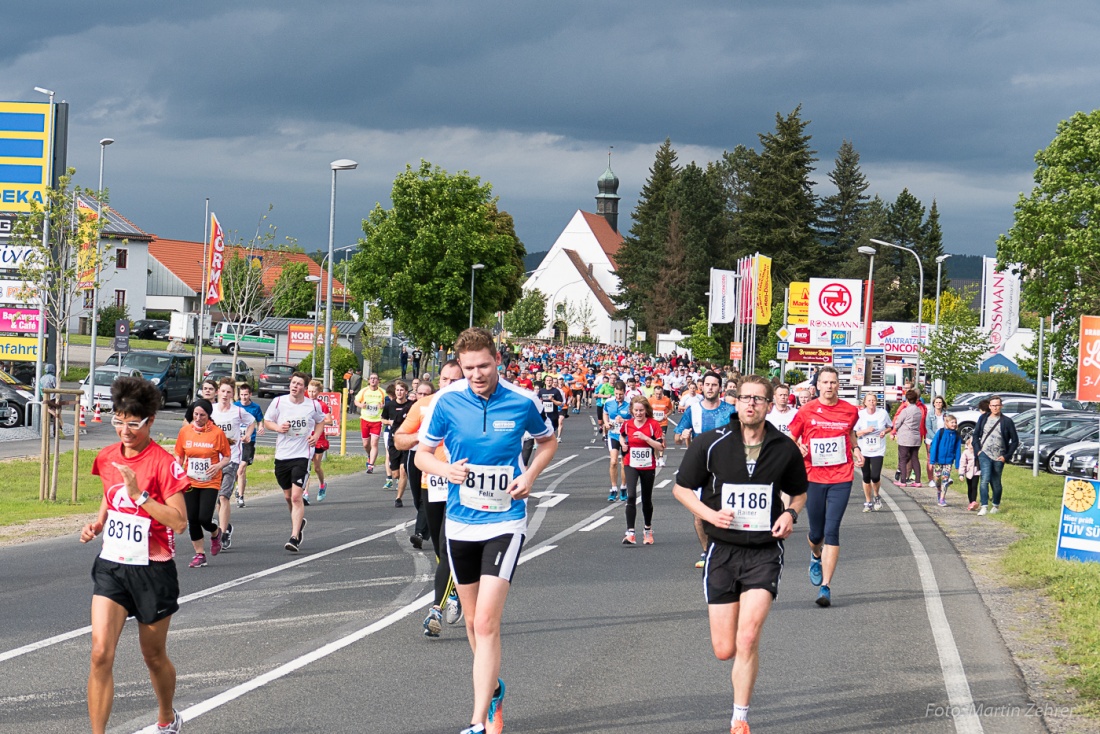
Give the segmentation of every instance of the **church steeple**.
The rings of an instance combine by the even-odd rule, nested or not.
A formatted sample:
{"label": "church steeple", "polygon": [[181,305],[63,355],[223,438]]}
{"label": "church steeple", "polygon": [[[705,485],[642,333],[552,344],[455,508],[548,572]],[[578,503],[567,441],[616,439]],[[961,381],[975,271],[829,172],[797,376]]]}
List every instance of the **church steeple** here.
{"label": "church steeple", "polygon": [[617,194],[619,180],[611,168],[611,151],[609,147],[607,170],[598,178],[597,185],[599,193],[596,197],[596,213],[602,216],[607,220],[613,231],[618,232],[617,224],[618,216],[618,203],[620,198]]}

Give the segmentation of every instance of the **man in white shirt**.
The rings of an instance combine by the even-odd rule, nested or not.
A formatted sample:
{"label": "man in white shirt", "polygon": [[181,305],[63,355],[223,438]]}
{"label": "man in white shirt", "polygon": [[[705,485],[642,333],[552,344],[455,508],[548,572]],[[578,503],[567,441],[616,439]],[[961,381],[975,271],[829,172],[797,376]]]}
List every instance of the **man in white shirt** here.
{"label": "man in white shirt", "polygon": [[221,546],[223,550],[228,550],[232,544],[233,527],[230,521],[231,506],[238,473],[238,468],[242,460],[242,448],[244,443],[250,441],[255,428],[255,418],[247,411],[233,403],[235,384],[231,377],[225,377],[219,380],[217,391],[217,401],[213,406],[210,418],[225,434],[231,446],[230,463],[222,470],[222,483],[218,495],[219,507],[218,511],[219,519],[218,524],[222,531]]}
{"label": "man in white shirt", "polygon": [[773,407],[766,417],[768,421],[786,435],[790,436],[789,425],[798,411],[789,405],[790,387],[785,384],[780,384],[774,387],[773,398]]}

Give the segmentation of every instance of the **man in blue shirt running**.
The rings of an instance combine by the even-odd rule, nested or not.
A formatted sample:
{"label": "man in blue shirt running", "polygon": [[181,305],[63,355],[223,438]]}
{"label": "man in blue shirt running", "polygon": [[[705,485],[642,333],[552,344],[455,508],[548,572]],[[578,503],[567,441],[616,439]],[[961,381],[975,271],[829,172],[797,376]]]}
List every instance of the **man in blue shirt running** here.
{"label": "man in blue shirt running", "polygon": [[[499,676],[501,659],[500,626],[506,598],[527,530],[526,500],[538,475],[550,464],[557,447],[554,431],[545,416],[538,395],[500,380],[496,368],[499,358],[491,333],[474,327],[461,333],[453,348],[465,378],[443,388],[433,399],[430,422],[421,428],[415,463],[424,472],[448,478],[445,535],[457,592],[465,614],[468,638],[473,652],[474,702],[471,723],[461,734],[499,734],[503,728],[502,703],[506,688]],[[520,454],[525,430],[535,439],[538,448],[530,465],[526,467]],[[449,460],[436,459],[433,451],[442,441]]]}
{"label": "man in blue shirt running", "polygon": [[249,413],[256,420],[256,430],[252,432],[250,440],[242,444],[242,457],[237,470],[237,478],[236,499],[238,508],[246,507],[244,497],[247,479],[247,470],[254,460],[257,434],[263,435],[265,431],[263,420],[263,412],[259,405],[252,401],[252,387],[246,383],[242,383],[238,388],[239,400],[234,403]]}

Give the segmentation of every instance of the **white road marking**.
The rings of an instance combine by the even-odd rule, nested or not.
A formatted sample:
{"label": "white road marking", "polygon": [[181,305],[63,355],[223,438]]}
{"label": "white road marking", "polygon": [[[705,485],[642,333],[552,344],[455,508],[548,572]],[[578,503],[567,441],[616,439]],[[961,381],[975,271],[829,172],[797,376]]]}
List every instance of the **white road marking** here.
{"label": "white road marking", "polygon": [[979,734],[985,731],[975,710],[972,695],[956,643],[942,603],[941,595],[930,559],[922,543],[918,539],[907,518],[885,490],[880,490],[881,495],[892,512],[908,542],[916,562],[925,600],[926,609],[937,650],[950,706],[956,714],[952,716],[956,731],[962,734]]}
{"label": "white road marking", "polygon": [[666,479],[656,485],[656,488],[661,489],[669,485],[672,481],[671,479]]}
{"label": "white road marking", "polygon": [[[365,537],[276,566],[223,583],[179,598],[178,603],[183,604],[210,596],[246,583],[323,558],[395,533],[415,522],[409,521]],[[88,634],[93,628],[89,625],[81,628],[0,653],[0,663],[22,655]]]}
{"label": "white road marking", "polygon": [[549,472],[550,471],[559,468],[573,459],[578,455],[574,454],[562,459],[554,463],[547,467],[545,471]]}
{"label": "white road marking", "polygon": [[580,528],[578,532],[589,532],[613,520],[613,516],[607,515],[602,517],[594,522],[582,528]]}

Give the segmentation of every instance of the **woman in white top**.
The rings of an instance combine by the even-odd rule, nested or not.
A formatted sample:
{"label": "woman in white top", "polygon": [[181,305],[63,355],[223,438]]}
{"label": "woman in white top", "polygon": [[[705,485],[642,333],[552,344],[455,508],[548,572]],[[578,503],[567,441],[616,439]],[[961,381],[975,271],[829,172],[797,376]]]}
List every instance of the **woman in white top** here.
{"label": "woman in white top", "polygon": [[[932,409],[927,412],[925,427],[925,441],[929,458],[927,464],[928,474],[931,480],[932,475],[931,452],[931,443],[937,431],[944,427],[944,419],[947,414],[945,400],[942,396],[938,396],[933,399]],[[935,487],[935,482],[930,480],[930,487]]]}
{"label": "woman in white top", "polygon": [[881,471],[886,447],[885,436],[891,431],[891,422],[888,413],[877,406],[877,396],[873,393],[866,393],[863,400],[864,407],[858,412],[858,419],[854,428],[860,449],[864,458],[862,470],[865,499],[862,511],[880,510],[882,505],[880,497]]}

